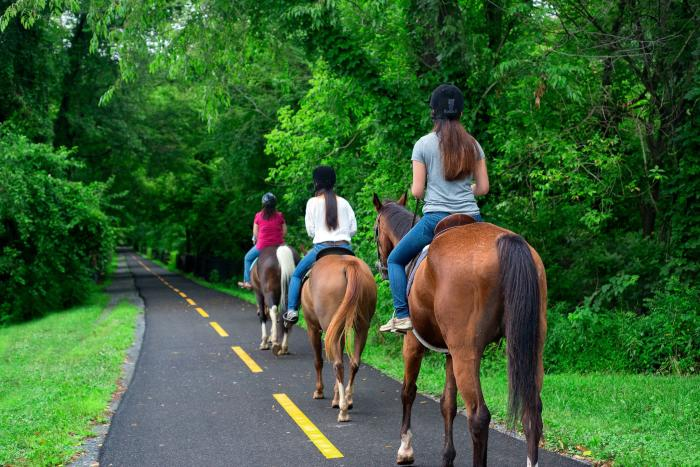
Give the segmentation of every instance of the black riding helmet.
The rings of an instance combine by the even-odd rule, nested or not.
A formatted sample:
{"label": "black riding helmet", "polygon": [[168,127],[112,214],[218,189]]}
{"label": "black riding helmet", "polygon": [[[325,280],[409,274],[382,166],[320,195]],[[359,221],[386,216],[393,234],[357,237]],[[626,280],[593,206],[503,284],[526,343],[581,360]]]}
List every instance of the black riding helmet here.
{"label": "black riding helmet", "polygon": [[313,178],[315,189],[316,191],[323,190],[332,190],[335,184],[336,180],[336,176],[335,172],[333,168],[329,166],[325,166],[317,166],[313,171]]}
{"label": "black riding helmet", "polygon": [[430,106],[433,112],[432,117],[437,120],[439,119],[454,120],[459,119],[464,109],[464,99],[462,93],[458,87],[450,84],[442,84],[435,89],[432,93],[430,101]]}
{"label": "black riding helmet", "polygon": [[270,192],[264,194],[261,201],[263,206],[266,207],[274,207],[276,204],[276,197]]}

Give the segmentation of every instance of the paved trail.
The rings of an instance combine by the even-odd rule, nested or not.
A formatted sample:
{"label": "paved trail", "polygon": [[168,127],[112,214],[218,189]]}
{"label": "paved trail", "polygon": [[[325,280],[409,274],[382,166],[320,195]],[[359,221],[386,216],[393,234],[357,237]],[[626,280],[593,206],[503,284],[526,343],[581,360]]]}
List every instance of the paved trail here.
{"label": "paved trail", "polygon": [[[324,366],[325,400],[312,400],[314,374],[311,351],[304,329],[294,329],[290,338],[290,355],[278,358],[267,351],[258,351],[260,328],[254,306],[233,297],[205,288],[129,253],[128,264],[146,306],[146,332],[133,379],[115,415],[100,456],[100,466],[131,466],[389,466],[394,465],[401,419],[400,384],[363,365],[358,374],[351,423],[336,423],[337,411],[329,406],[333,379],[330,365]],[[413,427],[417,467],[439,465],[442,440],[443,425],[438,402],[419,395],[414,406]],[[492,430],[489,437],[489,464],[494,466],[525,465],[526,451],[524,443]],[[455,422],[456,465],[471,465],[471,446],[465,417],[459,415]],[[581,466],[578,462],[541,450],[540,466]],[[312,425],[303,422],[320,447],[316,447],[280,402],[288,401],[298,409],[296,416],[306,417]],[[260,367],[260,372],[252,372],[243,359]],[[242,358],[232,349],[236,345],[242,349]]]}

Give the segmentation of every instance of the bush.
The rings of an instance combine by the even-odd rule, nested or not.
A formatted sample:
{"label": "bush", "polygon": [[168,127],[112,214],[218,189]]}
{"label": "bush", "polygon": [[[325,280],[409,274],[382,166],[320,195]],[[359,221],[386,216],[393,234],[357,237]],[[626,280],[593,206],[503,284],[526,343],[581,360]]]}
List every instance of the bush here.
{"label": "bush", "polygon": [[548,334],[545,351],[545,367],[548,372],[575,372],[616,371],[669,374],[697,374],[700,370],[700,291],[697,287],[682,285],[677,277],[672,277],[663,288],[647,301],[648,312],[644,313],[610,311],[596,306],[596,300],[591,300],[579,307],[572,313],[566,314],[563,305],[554,305],[548,313]]}
{"label": "bush", "polygon": [[87,185],[69,180],[68,175],[79,166],[70,159],[67,150],[54,150],[50,145],[30,143],[24,136],[14,134],[0,128],[0,295],[4,299],[0,306],[0,323],[36,317],[48,311],[66,307],[82,301],[90,291],[89,285],[102,275],[109,263],[114,245],[114,234],[110,219],[103,210],[107,202],[104,184],[94,183]]}

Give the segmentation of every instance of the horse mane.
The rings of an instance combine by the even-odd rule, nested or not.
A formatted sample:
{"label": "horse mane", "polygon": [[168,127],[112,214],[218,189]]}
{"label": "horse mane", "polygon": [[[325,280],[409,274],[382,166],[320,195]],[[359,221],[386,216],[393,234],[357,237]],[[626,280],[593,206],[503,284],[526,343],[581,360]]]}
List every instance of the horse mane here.
{"label": "horse mane", "polygon": [[[397,238],[403,238],[413,226],[413,214],[403,206],[394,201],[386,201],[381,209],[381,213],[384,217],[386,223],[391,231],[393,231]],[[416,216],[416,221],[419,219]]]}

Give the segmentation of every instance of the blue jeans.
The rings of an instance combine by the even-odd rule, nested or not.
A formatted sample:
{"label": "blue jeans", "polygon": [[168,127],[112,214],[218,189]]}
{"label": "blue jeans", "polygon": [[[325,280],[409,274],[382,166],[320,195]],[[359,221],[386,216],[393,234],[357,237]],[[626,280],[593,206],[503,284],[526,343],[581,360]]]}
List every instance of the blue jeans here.
{"label": "blue jeans", "polygon": [[[288,310],[298,310],[300,304],[302,281],[304,277],[314,264],[317,256],[320,251],[331,246],[324,243],[315,244],[300,261],[296,267],[291,279],[288,291]],[[341,246],[341,247],[353,251],[351,245]]]}
{"label": "blue jeans", "polygon": [[[388,260],[388,274],[396,318],[404,318],[409,317],[409,312],[407,300],[407,277],[405,269],[409,262],[427,245],[431,242],[434,236],[434,229],[439,222],[451,213],[444,212],[428,212],[419,221],[399,242],[389,255]],[[482,220],[480,216],[473,216],[478,222]]]}
{"label": "blue jeans", "polygon": [[255,260],[259,256],[260,252],[254,245],[246,254],[244,258],[244,282],[250,282],[250,272],[252,265]]}

